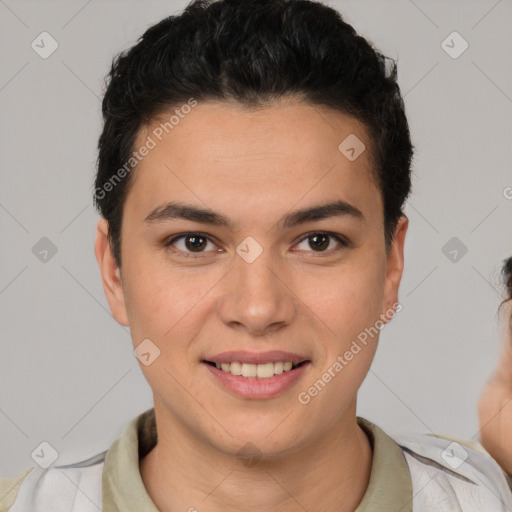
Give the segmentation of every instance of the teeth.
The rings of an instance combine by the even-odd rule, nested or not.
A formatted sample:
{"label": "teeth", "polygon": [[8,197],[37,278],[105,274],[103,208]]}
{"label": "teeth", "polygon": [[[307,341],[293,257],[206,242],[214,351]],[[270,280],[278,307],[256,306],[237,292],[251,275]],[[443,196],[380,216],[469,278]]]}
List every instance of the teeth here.
{"label": "teeth", "polygon": [[242,375],[242,364],[238,362],[232,362],[230,365],[230,372],[234,375],[238,375],[236,376]]}
{"label": "teeth", "polygon": [[241,376],[249,378],[255,378],[262,379],[269,378],[287,371],[290,371],[293,367],[293,362],[269,362],[261,364],[255,364],[235,362],[230,363],[215,363],[216,367],[223,371],[237,376]]}
{"label": "teeth", "polygon": [[244,377],[249,377],[253,378],[256,377],[257,373],[257,366],[259,365],[253,364],[243,363],[242,366],[241,371],[241,375]]}
{"label": "teeth", "polygon": [[268,378],[273,376],[274,374],[274,363],[270,362],[269,363],[261,364],[257,365],[256,372],[257,379],[258,378]]}

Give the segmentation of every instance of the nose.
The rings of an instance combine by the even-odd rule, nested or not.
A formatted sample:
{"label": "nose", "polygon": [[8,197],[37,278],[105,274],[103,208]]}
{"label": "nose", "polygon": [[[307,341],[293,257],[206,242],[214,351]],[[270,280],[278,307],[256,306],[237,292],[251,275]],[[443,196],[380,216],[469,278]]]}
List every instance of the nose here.
{"label": "nose", "polygon": [[255,260],[250,263],[237,255],[234,260],[233,267],[226,277],[224,285],[224,292],[220,300],[219,314],[223,323],[232,328],[245,331],[249,334],[255,336],[262,336],[273,333],[292,323],[297,313],[297,297],[287,282],[287,273],[282,264],[274,258],[270,251],[264,251]]}

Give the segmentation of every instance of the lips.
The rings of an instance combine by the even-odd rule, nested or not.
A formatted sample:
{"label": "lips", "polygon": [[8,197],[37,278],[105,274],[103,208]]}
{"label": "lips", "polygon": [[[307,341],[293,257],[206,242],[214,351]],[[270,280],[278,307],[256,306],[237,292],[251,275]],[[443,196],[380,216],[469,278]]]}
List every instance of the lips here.
{"label": "lips", "polygon": [[222,387],[239,396],[248,399],[261,399],[275,397],[293,385],[304,373],[312,362],[306,355],[275,350],[265,352],[229,351],[207,356],[202,362],[208,371]]}
{"label": "lips", "polygon": [[312,362],[303,356],[280,351],[259,353],[241,352],[227,352],[209,357],[208,360],[202,360],[202,365],[214,382],[219,384],[221,388],[240,398],[247,399],[268,399],[276,397],[290,388],[309,371]]}

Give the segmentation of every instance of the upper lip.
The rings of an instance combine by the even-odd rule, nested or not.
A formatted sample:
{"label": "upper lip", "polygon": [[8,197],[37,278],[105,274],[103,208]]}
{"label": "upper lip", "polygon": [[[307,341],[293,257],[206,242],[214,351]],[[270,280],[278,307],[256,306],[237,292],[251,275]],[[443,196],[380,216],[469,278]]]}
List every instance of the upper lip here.
{"label": "upper lip", "polygon": [[230,351],[224,352],[207,357],[203,360],[210,362],[219,363],[227,363],[236,362],[254,364],[261,364],[269,362],[291,362],[294,364],[298,364],[304,361],[309,361],[307,357],[301,355],[283,351],[275,350],[274,351],[260,352],[238,351]]}

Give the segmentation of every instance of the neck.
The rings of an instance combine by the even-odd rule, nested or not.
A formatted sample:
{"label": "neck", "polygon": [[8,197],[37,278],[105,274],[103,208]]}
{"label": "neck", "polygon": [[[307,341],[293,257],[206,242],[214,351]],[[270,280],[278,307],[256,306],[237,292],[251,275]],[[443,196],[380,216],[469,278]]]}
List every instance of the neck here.
{"label": "neck", "polygon": [[234,456],[220,451],[202,439],[191,435],[190,431],[155,405],[155,413],[159,443],[140,461],[141,477],[152,500],[160,512],[174,512],[178,510],[201,510],[229,512],[234,510],[281,512],[315,510],[353,512],[361,501],[368,485],[370,475],[372,455],[371,445],[366,435],[356,422],[355,401],[335,425],[312,443],[285,455],[261,458],[252,464],[244,464]]}

